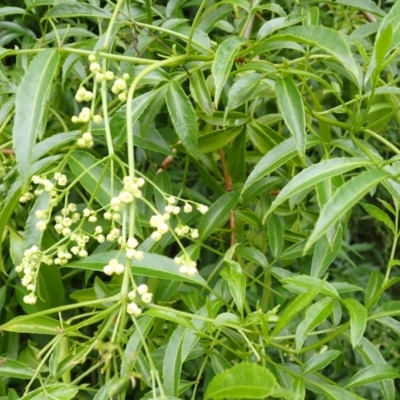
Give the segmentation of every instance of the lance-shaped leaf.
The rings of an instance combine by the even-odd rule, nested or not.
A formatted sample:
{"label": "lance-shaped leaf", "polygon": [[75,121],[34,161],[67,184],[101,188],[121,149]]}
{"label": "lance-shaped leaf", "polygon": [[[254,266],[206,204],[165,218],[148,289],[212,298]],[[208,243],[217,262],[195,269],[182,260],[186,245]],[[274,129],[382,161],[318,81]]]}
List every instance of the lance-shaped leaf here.
{"label": "lance-shaped leaf", "polygon": [[18,88],[15,103],[15,115],[13,131],[13,143],[18,165],[22,188],[25,189],[31,174],[31,164],[34,156],[33,153],[34,144],[37,137],[41,137],[44,131],[45,126],[45,122],[44,118],[47,107],[45,105],[52,87],[52,83],[58,69],[59,55],[58,49],[45,49],[36,55],[22,79],[21,83]]}
{"label": "lance-shaped leaf", "polygon": [[323,235],[348,211],[355,205],[373,188],[379,183],[391,176],[388,172],[381,170],[370,170],[362,173],[348,181],[339,188],[322,210],[320,216],[312,233],[309,238],[305,247],[305,251],[307,250]]}
{"label": "lance-shaped leaf", "polygon": [[231,368],[216,376],[212,379],[208,386],[205,396],[206,399],[221,399],[230,398],[253,399],[259,399],[267,397],[272,394],[276,386],[276,380],[273,374],[265,368],[253,363],[244,362]]}
{"label": "lance-shaped leaf", "polygon": [[87,17],[112,18],[112,13],[105,9],[94,6],[90,4],[81,3],[77,2],[61,2],[55,5],[46,15],[45,18],[56,18]]}
{"label": "lance-shaped leaf", "polygon": [[191,103],[180,85],[177,81],[171,81],[167,91],[166,100],[168,110],[176,133],[183,145],[190,155],[197,159],[198,145],[198,129],[195,112]]}
{"label": "lance-shaped leaf", "polygon": [[328,350],[322,354],[318,354],[314,356],[308,360],[307,361],[302,368],[302,374],[305,375],[319,370],[322,369],[328,365],[341,354],[341,352],[337,350]]}
{"label": "lance-shaped leaf", "polygon": [[196,101],[207,116],[211,116],[213,113],[211,98],[202,70],[197,70],[192,73],[192,77],[190,81],[190,84],[193,91],[194,95]]}
{"label": "lance-shaped leaf", "polygon": [[237,203],[239,199],[240,195],[240,191],[232,191],[221,196],[210,208],[199,223],[200,240],[204,240],[210,236],[226,219]]}
{"label": "lance-shaped leaf", "polygon": [[279,106],[285,123],[295,140],[297,150],[301,158],[304,159],[306,146],[305,143],[306,139],[305,124],[306,126],[305,117],[305,112],[302,97],[294,82],[289,78],[285,78],[276,80],[275,87]]}
{"label": "lance-shaped leaf", "polygon": [[[294,158],[298,153],[294,138],[289,138],[276,146],[267,153],[259,162],[249,176],[243,188],[243,192],[254,183],[277,169],[288,161]],[[320,139],[313,137],[308,137],[306,141],[306,147],[307,149],[320,143]]]}
{"label": "lance-shaped leaf", "polygon": [[343,302],[347,309],[350,315],[350,325],[351,341],[353,348],[357,345],[362,338],[366,328],[367,324],[367,311],[363,305],[356,300],[351,298],[343,300]]}
{"label": "lance-shaped leaf", "polygon": [[228,283],[229,289],[231,293],[236,305],[242,314],[243,312],[245,297],[246,283],[246,279],[241,267],[238,262],[232,261],[227,261],[227,266],[221,271],[221,275]]}
{"label": "lance-shaped leaf", "polygon": [[360,68],[354,58],[347,42],[343,34],[333,29],[322,26],[296,26],[284,30],[278,34],[267,40],[276,41],[285,41],[290,40],[311,45],[316,46],[331,54],[341,62],[354,79],[355,83],[361,86],[362,84],[362,73]]}
{"label": "lance-shaped leaf", "polygon": [[400,372],[392,366],[387,364],[377,364],[375,365],[371,365],[363,369],[355,374],[347,383],[346,387],[350,388],[378,382],[389,379],[400,378]]}
{"label": "lance-shaped leaf", "polygon": [[245,39],[235,36],[230,38],[229,38],[220,44],[217,49],[213,64],[211,70],[214,79],[215,85],[215,98],[214,96],[215,107],[218,108],[218,103],[224,86],[227,80],[233,64],[235,56],[243,43]]}
{"label": "lance-shaped leaf", "polygon": [[295,176],[280,192],[272,204],[267,213],[267,216],[276,209],[282,203],[293,196],[317,184],[337,175],[342,174],[351,170],[373,164],[372,162],[360,157],[349,158],[343,157],[342,158],[338,158],[321,161],[320,163],[311,166],[305,169]]}

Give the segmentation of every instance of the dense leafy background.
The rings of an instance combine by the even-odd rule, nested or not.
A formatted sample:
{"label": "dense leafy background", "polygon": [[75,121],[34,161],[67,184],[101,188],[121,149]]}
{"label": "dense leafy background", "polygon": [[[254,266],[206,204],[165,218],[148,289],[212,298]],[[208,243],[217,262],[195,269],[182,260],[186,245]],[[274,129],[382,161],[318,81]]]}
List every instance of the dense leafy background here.
{"label": "dense leafy background", "polygon": [[[201,1],[3,0],[0,9],[0,240],[0,399],[209,399],[227,398],[338,399],[399,399],[400,304],[398,300],[400,169],[398,55],[400,40],[400,3],[391,1],[249,1],[245,0]],[[64,267],[42,263],[36,273],[36,304],[23,302],[27,292],[16,269],[28,249],[35,245],[49,257],[71,248],[72,241],[58,232],[54,221],[71,202],[82,215],[85,206],[98,211],[96,224],[84,217],[70,228],[91,235],[83,253],[74,256]],[[122,190],[124,176],[144,177],[143,198],[122,209],[122,220],[111,223],[102,217],[112,198]],[[192,201],[194,212],[171,217],[169,230],[160,241],[153,241],[150,219],[155,212],[163,213],[170,196]],[[116,240],[99,243],[93,230],[99,224],[106,235],[115,227],[126,237],[136,233],[144,259],[128,261]],[[66,175],[68,185],[60,185],[54,202],[46,191],[26,203],[26,193],[38,187],[30,182],[33,174],[52,180],[56,171]],[[136,318],[126,313],[128,290],[146,282],[154,298],[151,303],[137,301],[144,312]],[[197,262],[198,276],[185,275],[172,260],[181,252]],[[116,77],[110,81],[95,82],[89,55]],[[106,276],[102,268],[114,257],[127,266],[123,275]],[[86,105],[101,121],[72,122]],[[178,223],[188,225],[199,233],[178,238],[174,229]],[[76,94],[81,85],[95,94],[86,104],[77,101]],[[46,230],[37,230],[37,211],[48,210]],[[112,85],[125,74],[127,87],[118,98]],[[84,132],[92,134],[93,146],[81,147]],[[204,215],[195,209],[198,203],[210,208]]]}

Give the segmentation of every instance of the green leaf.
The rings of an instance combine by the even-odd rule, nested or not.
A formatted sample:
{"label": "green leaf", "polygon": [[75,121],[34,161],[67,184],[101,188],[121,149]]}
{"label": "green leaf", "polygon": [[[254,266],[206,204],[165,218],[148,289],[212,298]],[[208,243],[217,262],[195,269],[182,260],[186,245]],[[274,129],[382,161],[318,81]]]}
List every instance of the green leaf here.
{"label": "green leaf", "polygon": [[[370,341],[363,337],[356,348],[355,348],[362,358],[367,365],[386,364],[386,362],[381,353]],[[394,400],[395,396],[395,388],[393,380],[386,380],[379,383],[380,386],[385,399],[386,400]]]}
{"label": "green leaf", "polygon": [[306,15],[296,14],[291,14],[284,17],[279,17],[271,19],[265,22],[261,27],[258,32],[257,36],[257,40],[259,41],[270,35],[277,30],[294,25],[300,22],[306,18]]}
{"label": "green leaf", "polygon": [[246,283],[246,279],[241,267],[240,264],[234,261],[226,261],[227,266],[222,270],[220,274],[228,283],[229,288],[236,305],[242,315],[243,312],[245,299]]}
{"label": "green leaf", "polygon": [[[295,157],[298,153],[295,142],[294,138],[289,138],[284,141],[276,146],[267,153],[258,163],[247,179],[243,188],[243,192],[251,185],[272,172]],[[319,140],[315,138],[308,138],[306,145],[306,149],[314,146],[318,144]]]}
{"label": "green leaf", "polygon": [[271,335],[273,337],[277,335],[288,323],[292,321],[294,317],[304,310],[308,305],[317,295],[320,291],[321,288],[318,286],[312,290],[308,292],[300,294],[298,297],[289,304],[278,321]]}
{"label": "green leaf", "polygon": [[[162,279],[175,280],[182,282],[187,282],[207,286],[206,282],[200,276],[190,277],[187,275],[179,272],[179,267],[168,257],[150,253],[144,253],[144,257],[141,261],[133,260],[131,261],[132,271],[135,274],[149,277],[153,277]],[[65,265],[65,267],[96,271],[102,271],[104,266],[112,259],[118,258],[119,262],[124,264],[126,261],[125,255],[118,251],[109,251],[109,252],[93,254],[86,258]]]}
{"label": "green leaf", "polygon": [[236,81],[231,87],[228,92],[228,103],[224,115],[224,126],[229,112],[233,109],[238,107],[255,95],[255,92],[260,83],[261,79],[261,75],[253,72],[245,75]]}
{"label": "green leaf", "polygon": [[295,140],[296,148],[301,159],[304,159],[306,146],[305,113],[302,97],[292,79],[288,78],[276,80],[275,87],[280,110],[285,123]]}
{"label": "green leaf", "polygon": [[328,350],[321,354],[318,354],[309,359],[303,366],[301,371],[302,375],[309,374],[315,372],[324,368],[328,365],[340,355],[341,355],[341,352],[337,350]]}
{"label": "green leaf", "polygon": [[381,16],[385,15],[385,12],[376,5],[376,3],[371,0],[334,0],[333,2],[335,3],[342,4],[346,6],[353,7],[359,9],[363,11],[367,11]]}
{"label": "green leaf", "polygon": [[368,304],[369,303],[374,296],[381,290],[384,284],[385,279],[382,273],[378,270],[374,270],[370,275],[370,276],[367,288],[364,295],[364,304],[367,304],[370,310],[373,306],[379,299],[378,297],[372,304]]}
{"label": "green leaf", "polygon": [[267,215],[273,211],[281,204],[288,199],[304,190],[330,178],[344,173],[354,169],[363,167],[373,164],[370,161],[360,157],[348,158],[350,157],[343,157],[341,158],[336,158],[322,161],[307,168],[306,168],[294,177],[280,192],[272,204],[267,213]]}
{"label": "green leaf", "polygon": [[46,316],[37,316],[34,314],[30,315],[19,316],[0,326],[0,331],[2,330],[10,332],[26,333],[33,334],[56,335],[60,334],[62,326],[64,329],[68,326],[65,323],[61,324],[60,321],[54,319]]}
{"label": "green leaf", "polygon": [[211,116],[213,114],[213,110],[210,93],[207,86],[204,76],[201,70],[197,70],[191,73],[192,77],[190,81],[190,84],[194,94],[195,100],[207,116]]}
{"label": "green leaf", "polygon": [[393,367],[393,366],[385,364],[375,364],[367,367],[356,373],[347,383],[346,387],[351,388],[378,382],[389,379],[399,378],[400,374],[398,370]]}
{"label": "green leaf", "polygon": [[283,236],[284,232],[283,226],[281,221],[276,215],[271,215],[267,222],[267,230],[270,250],[273,257],[277,259],[281,253],[281,251],[283,246],[284,238]]}
{"label": "green leaf", "polygon": [[64,384],[58,383],[60,384],[50,384],[45,387],[41,387],[20,398],[19,400],[46,400],[50,398],[60,400],[68,400],[75,399],[79,389],[75,387],[70,384]]}
{"label": "green leaf", "polygon": [[70,132],[66,132],[53,135],[36,144],[34,148],[34,155],[33,153],[34,160],[40,159],[43,156],[48,155],[49,152],[74,140],[76,140],[81,133],[81,131],[74,131]]}
{"label": "green leaf", "polygon": [[230,147],[226,162],[229,175],[234,182],[244,182],[246,178],[246,155],[247,139],[245,130],[242,130],[238,136],[234,139]]}
{"label": "green leaf", "polygon": [[209,237],[218,227],[222,225],[236,205],[239,199],[240,195],[240,191],[233,191],[225,194],[219,198],[216,202],[212,204],[208,211],[203,217],[200,222],[198,228],[200,235],[199,239],[203,241]]}
{"label": "green leaf", "polygon": [[310,275],[320,279],[330,265],[335,259],[341,249],[342,245],[342,236],[339,232],[336,237],[332,246],[330,245],[326,235],[320,238],[316,243],[313,253],[312,263],[311,268]]}
{"label": "green leaf", "polygon": [[148,316],[161,319],[168,321],[170,321],[174,323],[182,326],[186,328],[193,329],[193,325],[189,319],[183,316],[179,315],[172,309],[149,309],[146,313],[145,315]]}
{"label": "green leaf", "polygon": [[225,40],[218,46],[212,66],[211,70],[215,85],[215,96],[214,98],[215,108],[219,108],[218,107],[219,100],[224,86],[227,80],[234,61],[234,59],[239,50],[240,46],[242,45],[245,40],[239,37],[235,36]]}
{"label": "green leaf", "polygon": [[348,181],[339,188],[321,211],[320,216],[313,231],[308,240],[305,249],[306,251],[334,225],[348,211],[356,204],[373,188],[379,183],[390,177],[389,173],[383,170],[370,170],[361,173]]}
{"label": "green leaf", "polygon": [[296,286],[305,290],[306,291],[310,291],[317,286],[321,287],[320,288],[320,293],[333,297],[337,299],[339,298],[339,294],[335,288],[329,283],[323,280],[313,277],[306,275],[298,275],[291,277],[282,279],[282,282],[288,284]]}
{"label": "green leaf", "polygon": [[[167,87],[163,86],[157,89],[149,91],[133,99],[131,104],[132,126],[136,123],[145,111],[149,106],[149,105],[154,103],[155,98],[166,93]],[[110,120],[110,128],[112,135],[114,144],[117,150],[125,143],[126,139],[127,126],[126,111],[126,105],[122,106],[124,107],[119,108],[117,112],[114,114]]]}
{"label": "green leaf", "polygon": [[328,397],[329,400],[360,400],[360,398],[354,394],[340,387],[327,384],[323,383],[319,383],[317,384],[314,380],[312,384],[316,384],[318,388],[322,390]]}
{"label": "green leaf", "polygon": [[235,250],[237,255],[258,265],[264,268],[268,267],[268,261],[265,255],[259,250],[255,248],[251,247],[240,247]]}
{"label": "green leaf", "polygon": [[177,396],[181,373],[182,367],[182,360],[181,360],[183,340],[185,336],[186,330],[183,326],[178,326],[174,331],[171,336],[165,351],[165,355],[163,361],[163,377],[164,389],[166,394],[172,396]]}
{"label": "green leaf", "polygon": [[217,3],[218,5],[225,4],[231,4],[242,8],[248,12],[250,12],[250,6],[248,1],[246,0],[222,0]]}
{"label": "green leaf", "polygon": [[[79,180],[87,192],[95,195],[96,200],[104,207],[108,206],[112,197],[117,196],[123,186],[121,180],[116,175],[110,176],[110,172],[108,166],[89,153],[77,150],[70,154],[68,161],[69,166],[74,174]],[[111,179],[113,179],[113,186],[112,184]],[[113,192],[111,189],[113,187]]]}
{"label": "green leaf", "polygon": [[298,26],[289,28],[272,37],[271,39],[266,39],[269,41],[284,41],[291,40],[318,47],[337,58],[349,72],[358,86],[362,87],[362,75],[360,67],[356,62],[348,45],[342,33],[327,27],[321,26]]}
{"label": "green leaf", "polygon": [[394,223],[389,215],[374,205],[361,202],[360,204],[369,215],[379,221],[382,222],[394,233],[395,231]]}
{"label": "green leaf", "polygon": [[57,73],[59,60],[59,54],[58,49],[45,49],[36,55],[25,73],[17,90],[15,105],[15,114],[13,132],[13,143],[17,160],[21,184],[23,189],[27,186],[31,173],[31,166],[34,156],[33,150],[36,138],[42,136],[46,125],[44,120],[47,100],[52,87],[52,83]]}
{"label": "green leaf", "polygon": [[197,158],[198,148],[198,127],[195,113],[192,105],[179,83],[175,80],[170,82],[167,93],[166,98],[167,107],[176,133],[187,151],[191,155],[195,158]]}
{"label": "green leaf", "polygon": [[7,15],[24,14],[27,12],[23,9],[18,7],[10,7],[4,6],[0,8],[0,17],[3,17]]}
{"label": "green leaf", "polygon": [[231,142],[242,132],[243,128],[242,126],[225,129],[227,130],[221,129],[217,130],[208,132],[200,136],[198,142],[198,153],[205,153],[212,152],[221,148],[225,146]]}
{"label": "green leaf", "polygon": [[305,318],[297,327],[295,336],[296,348],[297,351],[301,349],[305,340],[306,340],[308,333],[315,329],[319,325],[329,316],[333,309],[334,303],[332,299],[328,297],[323,299],[310,306],[306,312]]}
{"label": "green leaf", "polygon": [[375,63],[378,68],[380,68],[388,51],[390,47],[393,35],[393,27],[391,23],[382,30],[377,35],[374,49],[375,55]]}
{"label": "green leaf", "polygon": [[0,357],[0,377],[10,378],[25,379],[31,379],[35,372],[35,370],[27,367],[24,363],[14,360],[6,358]]}
{"label": "green leaf", "polygon": [[273,374],[267,369],[256,364],[244,362],[235,366],[214,377],[209,384],[206,391],[205,396],[206,399],[222,399],[226,398],[230,399],[234,398],[249,399],[257,399],[264,398],[270,395],[276,386],[276,380]]}
{"label": "green leaf", "polygon": [[79,18],[88,17],[94,17],[110,19],[112,15],[108,10],[94,6],[90,4],[84,3],[80,3],[73,1],[75,2],[65,2],[55,5],[45,16],[45,18],[62,18],[81,17]]}
{"label": "green leaf", "polygon": [[367,311],[363,305],[354,299],[344,299],[343,302],[347,309],[350,315],[350,323],[351,341],[353,348],[359,343],[364,334],[367,324]]}

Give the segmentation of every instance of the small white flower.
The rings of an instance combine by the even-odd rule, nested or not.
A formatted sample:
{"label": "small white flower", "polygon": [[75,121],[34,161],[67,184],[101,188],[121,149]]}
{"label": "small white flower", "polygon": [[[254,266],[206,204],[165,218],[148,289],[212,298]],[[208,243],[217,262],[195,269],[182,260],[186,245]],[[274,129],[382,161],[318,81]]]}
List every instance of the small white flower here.
{"label": "small white flower", "polygon": [[118,275],[122,274],[124,272],[125,268],[126,267],[122,264],[117,264],[114,269],[115,273]]}
{"label": "small white flower", "polygon": [[176,206],[173,208],[173,214],[178,215],[180,212],[180,207]]}
{"label": "small white flower", "polygon": [[69,203],[67,207],[70,212],[74,212],[78,209],[77,208],[76,204],[72,203]]}
{"label": "small white flower", "polygon": [[134,316],[140,315],[141,311],[137,304],[132,302],[127,305],[127,313],[131,315],[136,315]]}
{"label": "small white flower", "polygon": [[106,71],[104,74],[105,79],[108,80],[113,80],[114,78],[114,73],[111,71]]}
{"label": "small white flower", "polygon": [[127,241],[127,245],[130,249],[134,249],[138,246],[138,242],[136,238],[132,237],[129,237]]}
{"label": "small white flower", "polygon": [[105,212],[103,216],[104,216],[104,219],[109,220],[113,219],[112,218],[112,214],[109,212]]}
{"label": "small white flower", "polygon": [[89,217],[91,214],[92,213],[90,209],[86,208],[82,211],[84,212],[82,212],[85,217]]}
{"label": "small white flower", "polygon": [[118,98],[121,102],[125,102],[127,98],[126,94],[127,93],[123,92],[118,94]]}
{"label": "small white flower", "polygon": [[73,246],[70,250],[74,255],[78,255],[79,251],[79,247],[77,246]]}
{"label": "small white flower", "polygon": [[186,265],[182,265],[179,270],[179,272],[183,274],[187,274],[188,270],[188,267]]}
{"label": "small white flower", "polygon": [[164,223],[164,219],[163,216],[159,215],[153,215],[150,219],[150,225],[153,227],[157,228],[160,224]]}
{"label": "small white flower", "polygon": [[124,79],[119,78],[115,80],[114,85],[119,91],[121,91],[125,90],[127,86],[126,87],[126,83]]}
{"label": "small white flower", "polygon": [[136,291],[133,290],[129,292],[128,295],[129,300],[134,300],[136,297]]}
{"label": "small white flower", "polygon": [[187,270],[187,275],[191,277],[195,276],[198,272],[196,268],[189,267]]}
{"label": "small white flower", "polygon": [[42,183],[42,179],[39,176],[35,175],[33,177],[32,175],[31,181],[35,184],[40,184]]}
{"label": "small white flower", "polygon": [[136,251],[134,256],[135,260],[139,261],[143,259],[144,257],[144,253],[142,251],[138,250]]}
{"label": "small white flower", "polygon": [[104,243],[105,241],[105,236],[103,235],[99,235],[97,238],[98,243]]}
{"label": "small white flower", "polygon": [[196,239],[199,238],[199,233],[197,229],[193,229],[191,233],[191,237],[192,239]]}
{"label": "small white flower", "polygon": [[78,123],[79,122],[79,118],[76,116],[72,116],[71,118],[71,122],[74,123]]}
{"label": "small white flower", "polygon": [[80,250],[79,252],[79,256],[82,258],[84,258],[88,256],[88,252],[85,250]]}
{"label": "small white flower", "polygon": [[95,227],[95,233],[96,233],[98,234],[103,232],[103,228],[99,225]]}
{"label": "small white flower", "polygon": [[172,196],[170,197],[169,197],[167,201],[169,205],[174,205],[176,202],[176,198]]}
{"label": "small white flower", "polygon": [[122,77],[124,80],[128,80],[130,76],[129,75],[128,73],[124,73],[122,76]]}
{"label": "small white flower", "polygon": [[142,295],[141,298],[144,303],[150,303],[152,300],[152,295],[153,297],[152,293],[146,293]]}
{"label": "small white flower", "polygon": [[93,96],[93,93],[90,91],[86,91],[85,95],[83,96],[83,100],[87,102],[92,100]]}
{"label": "small white flower", "polygon": [[132,259],[134,258],[136,254],[136,250],[132,249],[127,249],[126,252],[126,256],[128,259]]}
{"label": "small white flower", "polygon": [[148,286],[145,284],[141,284],[137,289],[137,290],[140,296],[141,295],[142,295],[148,292]]}
{"label": "small white flower", "polygon": [[114,268],[110,265],[107,265],[103,268],[103,272],[107,275],[111,276],[114,272]]}
{"label": "small white flower", "polygon": [[101,68],[99,64],[100,63],[95,62],[91,62],[91,63],[89,67],[90,71],[93,72],[98,72],[102,69]]}
{"label": "small white flower", "polygon": [[131,203],[132,202],[134,198],[132,194],[128,192],[124,191],[122,191],[119,195],[118,197],[122,203],[127,204]]}
{"label": "small white flower", "polygon": [[82,138],[78,138],[77,142],[77,146],[82,148],[86,147],[86,143],[84,139]]}
{"label": "small white flower", "polygon": [[102,117],[99,115],[94,115],[93,118],[93,122],[97,124],[100,124],[102,121]]}
{"label": "small white flower", "polygon": [[90,132],[86,132],[82,134],[82,138],[85,142],[89,142],[93,140],[93,137],[91,133]]}
{"label": "small white flower", "polygon": [[165,212],[169,214],[173,213],[174,207],[171,205],[167,205],[165,208]]}
{"label": "small white flower", "polygon": [[91,62],[95,62],[96,60],[96,56],[95,54],[91,54],[88,56],[88,60]]}
{"label": "small white flower", "polygon": [[161,240],[162,237],[161,233],[157,232],[159,231],[154,231],[153,233],[152,231],[151,237],[154,241],[158,241]]}
{"label": "small white flower", "polygon": [[209,208],[208,207],[208,206],[201,204],[197,207],[197,208],[200,213],[202,214],[206,214]]}
{"label": "small white flower", "polygon": [[36,224],[36,228],[40,231],[44,231],[46,229],[47,225],[45,221],[38,221]]}
{"label": "small white flower", "polygon": [[145,183],[145,182],[144,178],[141,177],[137,179],[137,183],[138,187],[143,187]]}
{"label": "small white flower", "polygon": [[103,82],[105,78],[104,76],[105,75],[99,72],[97,74],[96,72],[95,78],[96,82],[101,83]]}
{"label": "small white flower", "polygon": [[182,262],[182,257],[177,256],[174,258],[174,262],[176,265],[180,265]]}
{"label": "small white flower", "polygon": [[192,211],[192,207],[189,203],[185,203],[183,210],[184,210],[184,213],[190,213]]}
{"label": "small white flower", "polygon": [[167,232],[168,232],[169,228],[167,224],[166,223],[162,223],[158,225],[157,230],[159,233],[164,234]]}
{"label": "small white flower", "polygon": [[89,222],[93,223],[97,222],[97,217],[95,215],[91,215],[88,219]]}

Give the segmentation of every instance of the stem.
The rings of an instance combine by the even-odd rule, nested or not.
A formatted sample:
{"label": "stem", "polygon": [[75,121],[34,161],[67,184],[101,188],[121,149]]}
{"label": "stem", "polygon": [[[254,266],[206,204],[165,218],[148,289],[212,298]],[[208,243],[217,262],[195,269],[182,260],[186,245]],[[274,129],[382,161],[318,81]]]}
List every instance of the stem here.
{"label": "stem", "polygon": [[106,50],[108,50],[111,34],[112,30],[114,26],[119,12],[124,2],[124,0],[118,0],[118,1],[115,7],[107,29],[103,47]]}

